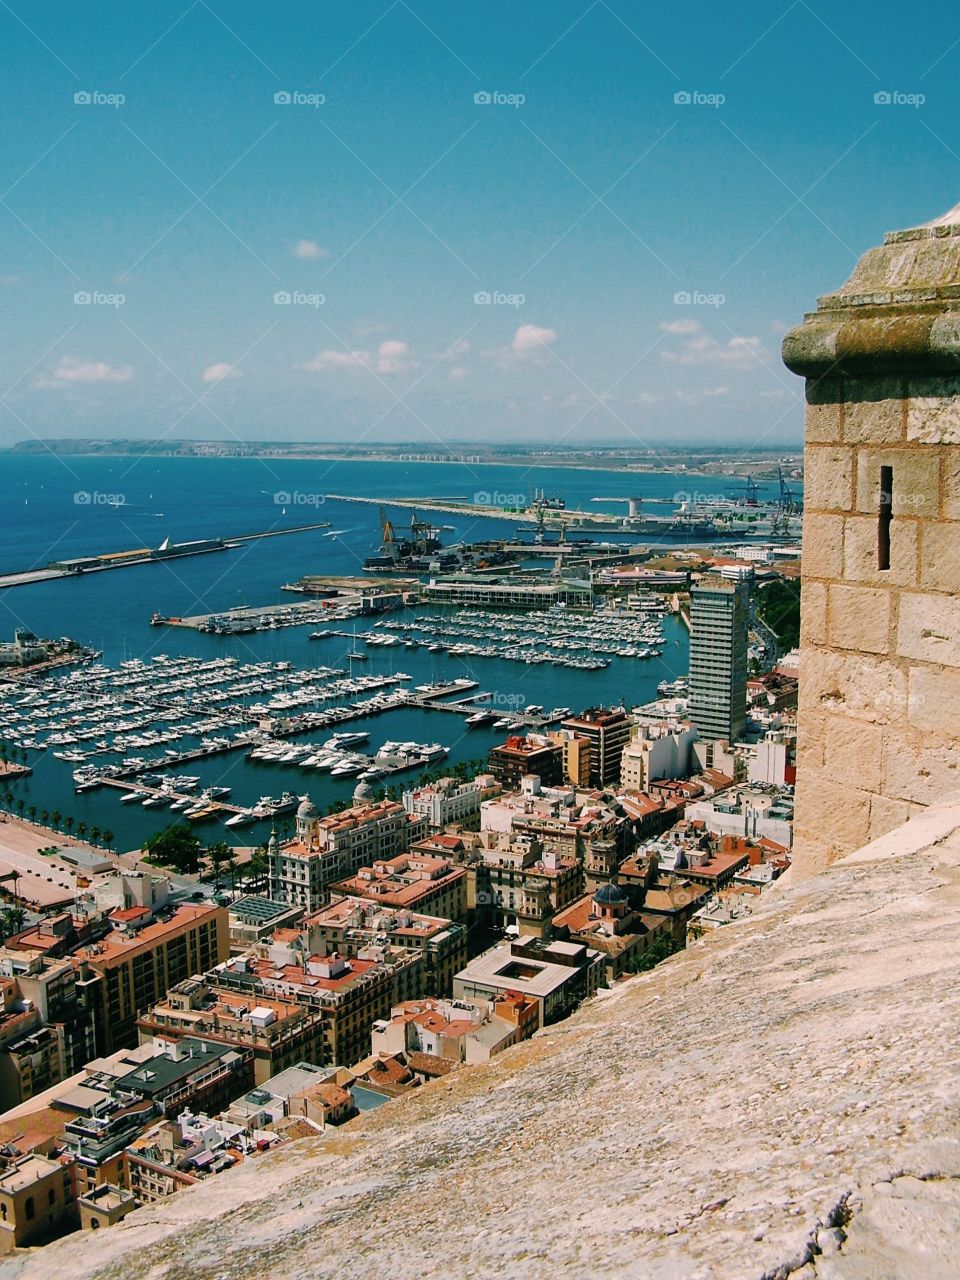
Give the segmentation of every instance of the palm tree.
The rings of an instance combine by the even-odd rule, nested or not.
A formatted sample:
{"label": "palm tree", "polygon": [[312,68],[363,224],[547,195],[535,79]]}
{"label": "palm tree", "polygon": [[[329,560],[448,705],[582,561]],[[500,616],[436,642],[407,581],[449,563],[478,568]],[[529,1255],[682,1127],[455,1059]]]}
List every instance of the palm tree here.
{"label": "palm tree", "polygon": [[82,821],[77,824],[76,830],[79,839],[83,839],[87,831],[87,826],[86,822]]}
{"label": "palm tree", "polygon": [[102,833],[103,843],[108,850],[112,846],[114,839],[114,833],[110,830],[106,830]]}
{"label": "palm tree", "polygon": [[229,863],[232,856],[232,851],[229,845],[224,841],[216,841],[206,849],[206,858],[215,877],[215,888],[220,889],[220,873],[224,865]]}
{"label": "palm tree", "polygon": [[36,805],[32,804],[27,807],[27,816],[31,823],[35,821],[37,814],[37,810]]}
{"label": "palm tree", "polygon": [[16,801],[16,807],[18,814],[22,817],[24,812],[25,806],[25,800],[21,798]]}
{"label": "palm tree", "polygon": [[40,821],[42,825],[47,826],[49,822],[49,813],[47,809],[42,809],[40,813]]}
{"label": "palm tree", "polygon": [[50,816],[52,824],[55,828],[59,828],[63,814],[57,809],[52,811]]}
{"label": "palm tree", "polygon": [[64,826],[68,833],[73,830],[74,823],[74,819],[72,815],[67,815],[67,816],[64,822]]}
{"label": "palm tree", "polygon": [[7,809],[12,809],[14,800],[14,795],[9,789],[4,792],[3,799],[4,804]]}
{"label": "palm tree", "polygon": [[95,844],[100,840],[101,834],[100,828],[95,825],[90,828],[89,834],[91,842]]}

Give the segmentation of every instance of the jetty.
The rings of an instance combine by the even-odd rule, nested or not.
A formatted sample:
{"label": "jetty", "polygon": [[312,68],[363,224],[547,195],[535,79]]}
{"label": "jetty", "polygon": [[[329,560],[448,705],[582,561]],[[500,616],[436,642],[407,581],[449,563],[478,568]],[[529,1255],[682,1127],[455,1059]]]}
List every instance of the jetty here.
{"label": "jetty", "polygon": [[217,537],[173,544],[168,537],[156,548],[143,547],[102,553],[53,561],[41,568],[29,568],[0,575],[0,590],[59,579],[81,577],[91,573],[165,562],[175,559],[228,551],[249,542],[265,538],[303,533],[331,527],[329,520],[286,528],[276,528],[228,537]]}

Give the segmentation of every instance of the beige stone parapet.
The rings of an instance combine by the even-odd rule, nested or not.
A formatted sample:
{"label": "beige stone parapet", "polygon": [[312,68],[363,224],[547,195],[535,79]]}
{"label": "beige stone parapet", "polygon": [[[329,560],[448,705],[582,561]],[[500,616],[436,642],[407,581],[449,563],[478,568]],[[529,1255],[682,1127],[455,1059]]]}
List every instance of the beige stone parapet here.
{"label": "beige stone parapet", "polygon": [[[860,845],[959,783],[960,735],[960,424],[960,206],[940,220],[886,237],[883,245],[866,253],[843,288],[819,299],[818,309],[786,337],[783,348],[786,365],[807,379],[801,638],[800,749],[797,787],[795,869],[799,876]],[[828,725],[833,745],[810,743]]]}

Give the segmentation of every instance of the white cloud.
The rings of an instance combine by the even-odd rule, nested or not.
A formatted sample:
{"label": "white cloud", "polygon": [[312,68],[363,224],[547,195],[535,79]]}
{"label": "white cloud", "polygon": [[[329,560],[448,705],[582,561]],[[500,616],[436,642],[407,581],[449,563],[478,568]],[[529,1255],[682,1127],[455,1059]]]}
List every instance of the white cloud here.
{"label": "white cloud", "polygon": [[300,367],[309,372],[319,372],[329,369],[349,368],[354,369],[368,367],[369,353],[357,351],[323,350]]}
{"label": "white cloud", "polygon": [[699,390],[691,391],[680,389],[675,392],[676,397],[685,405],[696,405],[706,400],[726,397],[729,393],[729,388],[723,384],[722,386],[710,387]]}
{"label": "white cloud", "polygon": [[231,363],[219,362],[209,366],[202,372],[202,382],[209,384],[214,384],[226,379],[240,377],[241,373]]}
{"label": "white cloud", "polygon": [[513,352],[522,355],[538,351],[554,343],[557,337],[555,330],[531,324],[520,325],[515,334],[511,345]]}
{"label": "white cloud", "polygon": [[661,322],[659,327],[664,333],[681,334],[694,334],[700,332],[701,326],[698,320],[690,318]]}
{"label": "white cloud", "polygon": [[380,374],[398,373],[410,367],[408,343],[398,339],[390,339],[380,343],[376,351],[360,350],[347,351],[330,349],[322,351],[300,367],[309,372],[320,372],[332,369],[368,369]]}
{"label": "white cloud", "polygon": [[698,327],[695,335],[683,342],[678,350],[662,350],[659,357],[665,362],[684,365],[728,365],[743,369],[764,367],[765,351],[761,338],[734,336],[724,343],[700,332]]}
{"label": "white cloud", "polygon": [[294,256],[300,259],[309,260],[316,260],[329,256],[328,251],[317,244],[315,241],[307,239],[301,239],[296,242],[292,252]]}
{"label": "white cloud", "polygon": [[464,367],[459,365],[451,368],[448,374],[448,378],[452,381],[459,381],[465,378],[468,374],[468,370]]}
{"label": "white cloud", "polygon": [[408,367],[406,359],[409,352],[408,343],[395,339],[382,342],[378,348],[376,368],[378,372],[385,374],[399,372]]}
{"label": "white cloud", "polygon": [[128,382],[134,377],[134,370],[129,366],[114,366],[102,361],[89,361],[74,357],[64,356],[50,374],[40,378],[36,385],[44,387],[59,386],[78,383],[87,384]]}

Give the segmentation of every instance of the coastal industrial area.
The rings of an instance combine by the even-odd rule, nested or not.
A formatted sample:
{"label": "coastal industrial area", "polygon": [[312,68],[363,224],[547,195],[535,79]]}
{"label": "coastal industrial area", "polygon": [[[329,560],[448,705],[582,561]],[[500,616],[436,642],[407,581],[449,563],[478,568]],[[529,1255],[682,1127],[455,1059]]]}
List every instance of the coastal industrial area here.
{"label": "coastal industrial area", "polygon": [[[707,933],[750,915],[759,895],[790,866],[795,768],[800,487],[777,465],[774,497],[762,499],[752,477],[733,498],[623,499],[621,512],[599,511],[538,488],[526,503],[326,495],[377,512],[378,545],[353,574],[313,573],[277,585],[277,601],[188,614],[144,613],[152,650],[111,663],[82,639],[43,639],[21,627],[0,650],[0,881],[4,1002],[0,1025],[1,1245],[9,1251],[103,1226],[309,1134],[318,1134],[508,1050]],[[240,540],[223,538],[69,559],[0,581],[25,590],[57,578],[231,549]],[[500,523],[482,540],[450,540],[441,516]],[[297,638],[299,660],[259,657],[249,646],[279,634]],[[541,704],[525,691],[531,679],[555,693]],[[330,521],[283,530],[308,536]],[[189,636],[218,653],[190,652]],[[49,1206],[40,1223],[26,1206]]]}

